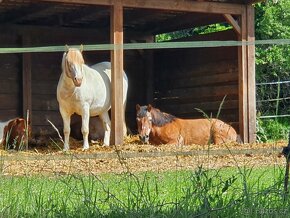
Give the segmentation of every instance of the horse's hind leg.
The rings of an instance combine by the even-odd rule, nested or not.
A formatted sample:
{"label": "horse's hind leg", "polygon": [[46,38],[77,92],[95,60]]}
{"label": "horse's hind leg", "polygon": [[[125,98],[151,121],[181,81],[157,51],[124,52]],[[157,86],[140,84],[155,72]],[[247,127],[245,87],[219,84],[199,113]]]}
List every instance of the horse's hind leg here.
{"label": "horse's hind leg", "polygon": [[102,119],[104,128],[105,129],[104,142],[104,146],[108,146],[110,145],[110,141],[111,127],[111,123],[110,118],[108,114],[108,112],[104,112],[103,114],[100,114],[100,118]]}

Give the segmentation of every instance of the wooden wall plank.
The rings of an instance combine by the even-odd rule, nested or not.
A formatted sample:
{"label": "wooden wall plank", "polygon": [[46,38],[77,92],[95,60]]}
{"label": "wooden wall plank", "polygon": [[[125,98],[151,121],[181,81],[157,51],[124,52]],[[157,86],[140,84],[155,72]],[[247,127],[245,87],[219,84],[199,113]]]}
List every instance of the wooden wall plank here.
{"label": "wooden wall plank", "polygon": [[0,109],[0,121],[7,121],[16,117],[19,117],[19,110],[17,109]]}
{"label": "wooden wall plank", "polygon": [[[123,122],[124,118],[123,101],[123,51],[122,47],[118,47],[111,51],[112,76],[112,85],[111,104],[112,102],[111,113],[112,124],[111,133],[111,138],[110,143],[114,145],[118,145],[123,144]],[[123,9],[122,5],[119,1],[111,7],[111,43],[115,45],[122,46],[123,43]]]}
{"label": "wooden wall plank", "polygon": [[[171,104],[163,105],[162,108],[167,111],[173,111],[177,114],[181,113],[196,112],[195,108],[197,108],[203,110],[214,111],[218,111],[219,108],[221,104],[221,101],[211,101],[209,102],[190,103],[182,104]],[[222,106],[222,111],[230,109],[236,109],[238,106],[238,100],[225,100],[224,104]]]}
{"label": "wooden wall plank", "polygon": [[59,106],[57,101],[56,96],[55,94],[47,94],[43,95],[35,94],[33,96],[32,106],[33,110],[38,111],[43,111],[43,113],[48,113],[51,111],[57,111],[59,110]]}
{"label": "wooden wall plank", "polygon": [[[16,110],[19,106],[19,101],[18,96],[19,98],[19,93],[8,93],[10,94],[6,93],[4,94],[0,93],[0,99],[1,105],[0,110]],[[19,116],[18,114],[17,116]]]}
{"label": "wooden wall plank", "polygon": [[217,85],[236,84],[238,80],[238,76],[237,71],[235,73],[227,72],[225,68],[225,73],[210,75],[198,76],[194,76],[194,74],[193,74],[189,77],[185,78],[185,77],[172,80],[173,79],[166,79],[158,81],[158,85],[162,87],[181,88],[185,88],[195,86],[202,86],[204,87],[213,85]]}
{"label": "wooden wall plank", "polygon": [[169,89],[163,92],[160,92],[155,96],[161,98],[166,98],[170,97],[172,98],[176,97],[177,98],[188,97],[192,97],[196,96],[199,98],[204,98],[210,96],[216,96],[218,97],[228,95],[236,95],[238,94],[237,85],[231,85],[217,86],[211,85],[213,86],[203,87],[188,88],[178,89]]}
{"label": "wooden wall plank", "polygon": [[[0,67],[1,65],[0,76],[1,80],[0,81],[0,121],[6,121],[13,118],[22,116],[21,111],[22,113],[22,99],[21,64],[22,62],[21,55],[17,54],[0,54]],[[4,31],[1,31],[0,36],[0,47],[18,47],[21,40],[19,40],[19,35],[15,34],[11,35]]]}

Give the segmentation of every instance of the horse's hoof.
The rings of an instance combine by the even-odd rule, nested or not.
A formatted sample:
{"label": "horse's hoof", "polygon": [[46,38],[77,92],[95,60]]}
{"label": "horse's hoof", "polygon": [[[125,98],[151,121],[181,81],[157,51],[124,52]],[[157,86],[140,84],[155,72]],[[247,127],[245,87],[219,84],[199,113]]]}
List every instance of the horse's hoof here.
{"label": "horse's hoof", "polygon": [[109,144],[103,144],[104,147],[109,147]]}
{"label": "horse's hoof", "polygon": [[81,150],[84,151],[86,151],[90,148],[86,147],[85,147]]}

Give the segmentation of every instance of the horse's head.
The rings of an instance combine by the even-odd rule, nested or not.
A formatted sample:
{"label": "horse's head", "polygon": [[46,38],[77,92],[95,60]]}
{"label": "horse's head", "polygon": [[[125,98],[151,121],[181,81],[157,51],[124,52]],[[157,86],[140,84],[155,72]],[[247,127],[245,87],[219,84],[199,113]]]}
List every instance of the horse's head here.
{"label": "horse's head", "polygon": [[5,127],[3,133],[3,144],[5,148],[9,149],[13,148],[21,150],[22,149],[24,144],[27,143],[29,138],[31,134],[31,130],[30,119],[27,124],[27,122],[25,119],[21,118],[17,118],[10,120]]}
{"label": "horse's head", "polygon": [[80,50],[73,48],[69,48],[68,51],[63,54],[62,65],[63,72],[70,78],[71,78],[75,86],[77,87],[81,86],[82,81],[83,77],[82,66],[84,64],[84,60],[82,54]]}
{"label": "horse's head", "polygon": [[138,129],[139,136],[140,140],[144,143],[148,143],[149,141],[149,136],[152,129],[152,116],[150,112],[152,108],[153,107],[149,104],[148,106],[140,106],[138,103],[136,106],[137,117],[136,117]]}

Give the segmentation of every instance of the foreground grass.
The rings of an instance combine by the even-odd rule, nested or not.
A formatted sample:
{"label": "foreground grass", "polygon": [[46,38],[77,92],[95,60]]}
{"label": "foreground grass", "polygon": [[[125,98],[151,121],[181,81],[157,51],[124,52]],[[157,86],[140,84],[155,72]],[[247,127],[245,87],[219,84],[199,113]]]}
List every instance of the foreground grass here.
{"label": "foreground grass", "polygon": [[93,175],[87,176],[75,175],[48,177],[43,176],[33,177],[0,177],[0,217],[203,217],[207,216],[214,217],[286,217],[290,211],[290,199],[283,191],[283,185],[284,169],[279,167],[255,168],[231,168],[216,170],[205,170],[201,167],[194,171],[177,171],[160,173],[120,174]]}

